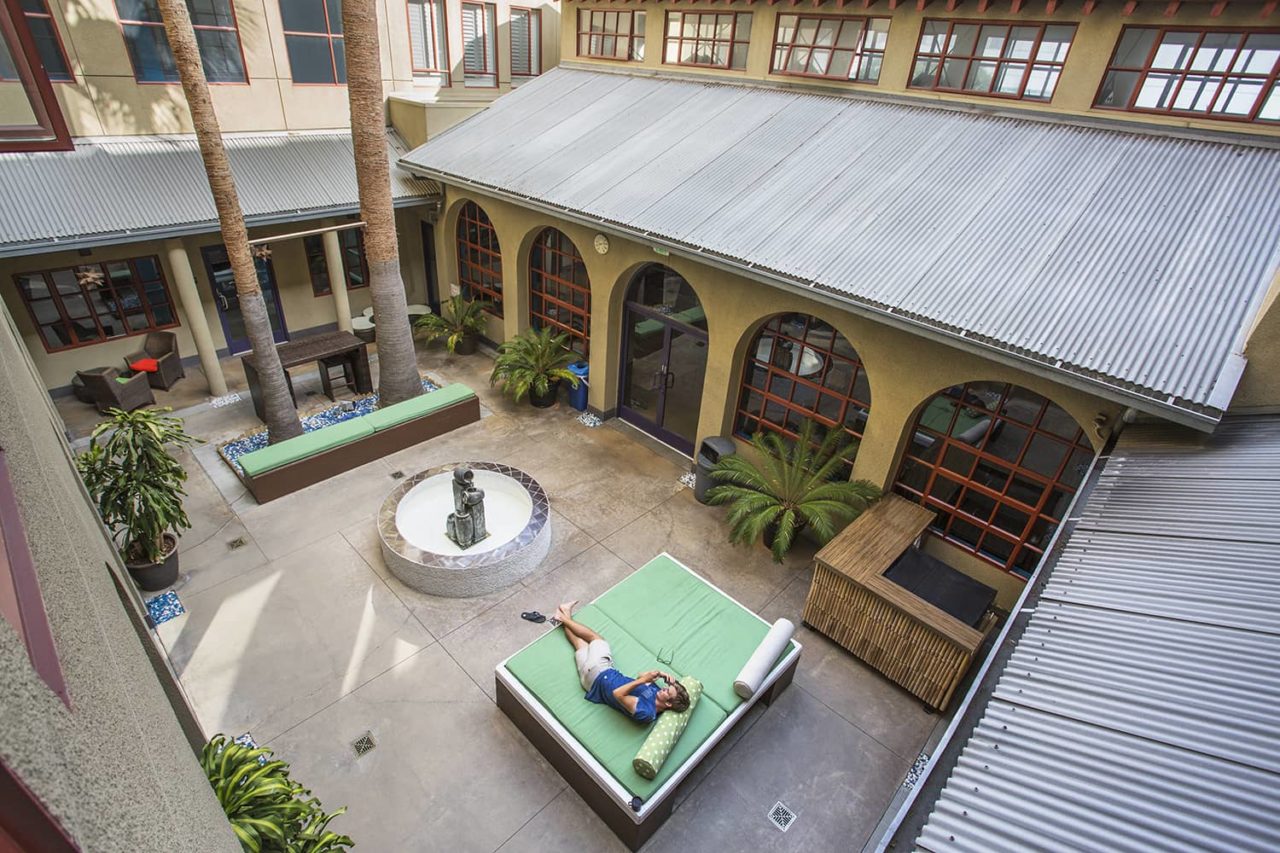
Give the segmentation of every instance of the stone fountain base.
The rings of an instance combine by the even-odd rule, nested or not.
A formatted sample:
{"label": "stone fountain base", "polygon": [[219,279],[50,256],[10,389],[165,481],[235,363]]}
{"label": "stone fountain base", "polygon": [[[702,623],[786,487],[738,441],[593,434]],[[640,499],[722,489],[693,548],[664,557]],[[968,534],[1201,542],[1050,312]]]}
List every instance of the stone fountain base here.
{"label": "stone fountain base", "polygon": [[[385,563],[390,571],[405,584],[427,594],[448,597],[478,597],[511,585],[533,572],[548,554],[551,542],[549,504],[545,491],[530,475],[510,466],[487,462],[466,462],[437,466],[404,479],[391,493],[380,508],[377,523]],[[463,464],[474,470],[476,487],[484,490],[489,537],[463,550],[445,535],[445,519],[453,509],[452,486],[454,469]]]}

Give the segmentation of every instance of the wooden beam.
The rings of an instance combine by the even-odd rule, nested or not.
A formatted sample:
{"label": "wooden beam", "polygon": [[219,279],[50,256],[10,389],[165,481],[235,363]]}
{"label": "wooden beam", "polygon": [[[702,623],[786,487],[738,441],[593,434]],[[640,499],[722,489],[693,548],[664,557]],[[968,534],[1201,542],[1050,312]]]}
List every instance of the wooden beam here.
{"label": "wooden beam", "polygon": [[1025,0],[1012,0],[1011,5],[1011,11],[1016,14],[1021,11],[1024,1]]}
{"label": "wooden beam", "polygon": [[1052,14],[1056,11],[1059,1],[1060,0],[1046,0],[1046,14]]}
{"label": "wooden beam", "polygon": [[888,5],[890,10],[896,10],[900,4],[901,0],[888,0]]}
{"label": "wooden beam", "polygon": [[1228,0],[1217,0],[1210,9],[1210,17],[1220,17],[1226,9],[1228,5]]}
{"label": "wooden beam", "polygon": [[1177,13],[1181,4],[1181,0],[1169,0],[1163,13],[1165,17],[1174,17]]}
{"label": "wooden beam", "polygon": [[1269,2],[1265,3],[1260,12],[1260,17],[1265,19],[1270,17],[1275,12],[1277,5],[1277,0],[1269,0]]}
{"label": "wooden beam", "polygon": [[1083,14],[1086,16],[1091,15],[1095,8],[1096,8],[1097,0],[1085,0],[1083,7]]}
{"label": "wooden beam", "polygon": [[963,0],[947,0],[946,7],[947,11],[954,11],[960,5]]}
{"label": "wooden beam", "polygon": [[918,11],[924,11],[929,4],[930,0],[917,0],[916,7]]}
{"label": "wooden beam", "polygon": [[1122,8],[1122,15],[1126,17],[1130,16],[1138,9],[1138,0],[1127,0]]}

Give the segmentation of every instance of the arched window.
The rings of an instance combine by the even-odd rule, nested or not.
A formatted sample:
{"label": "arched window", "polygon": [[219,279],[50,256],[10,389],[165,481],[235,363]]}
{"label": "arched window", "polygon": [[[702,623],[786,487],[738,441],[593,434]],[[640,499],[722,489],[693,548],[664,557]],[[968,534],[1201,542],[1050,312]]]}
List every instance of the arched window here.
{"label": "arched window", "polygon": [[587,358],[590,327],[590,285],[584,261],[572,241],[556,228],[547,228],[539,234],[531,249],[529,278],[530,286],[530,318],[532,326],[537,329],[549,327],[556,331],[569,333],[569,348]]}
{"label": "arched window", "polygon": [[1025,579],[1033,572],[1081,482],[1095,453],[1079,425],[1066,411],[1045,397],[1010,383],[979,382],[948,388],[926,402],[915,422],[893,490],[924,505],[938,514],[931,530],[949,542]]}
{"label": "arched window", "polygon": [[863,433],[870,406],[870,388],[858,354],[852,346],[834,327],[815,317],[805,314],[793,313],[776,316],[766,322],[747,350],[735,426],[736,433],[746,438],[763,429],[795,437],[805,420],[811,418],[824,427],[843,429],[853,439],[844,456],[851,464]]}
{"label": "arched window", "polygon": [[461,211],[457,227],[457,250],[459,269],[459,284],[464,295],[470,299],[483,300],[490,303],[492,312],[498,316],[502,315],[502,262],[500,246],[496,232],[486,213],[475,202],[468,202]]}

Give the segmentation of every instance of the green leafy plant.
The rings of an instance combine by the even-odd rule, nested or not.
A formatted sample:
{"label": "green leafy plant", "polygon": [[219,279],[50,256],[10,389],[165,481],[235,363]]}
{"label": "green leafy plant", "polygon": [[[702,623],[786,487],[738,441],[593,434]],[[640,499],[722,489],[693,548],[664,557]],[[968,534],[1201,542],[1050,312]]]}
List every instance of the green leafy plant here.
{"label": "green leafy plant", "polygon": [[842,468],[848,437],[842,430],[832,429],[821,442],[814,441],[814,421],[806,421],[795,441],[789,441],[776,432],[756,433],[750,441],[759,462],[741,454],[722,457],[709,473],[719,483],[707,491],[708,503],[729,505],[730,540],[735,543],[751,543],[773,530],[771,549],[776,562],[781,562],[801,530],[809,526],[820,541],[826,542],[881,496],[881,490],[870,482],[833,479]]}
{"label": "green leafy plant", "polygon": [[327,814],[318,799],[289,776],[289,764],[274,757],[271,749],[245,746],[219,733],[204,747],[201,758],[202,767],[244,850],[250,853],[326,853],[349,849],[355,845],[351,838],[328,829],[328,823],[346,811],[345,807]]}
{"label": "green leafy plant", "polygon": [[578,356],[567,348],[568,333],[553,334],[551,328],[545,327],[539,330],[531,329],[519,336],[500,345],[490,380],[491,384],[502,383],[502,390],[518,402],[527,394],[545,396],[550,392],[553,382],[561,380],[570,382],[576,388],[580,379],[566,368]]}
{"label": "green leafy plant", "polygon": [[451,297],[442,304],[440,314],[427,314],[417,320],[415,328],[421,330],[424,338],[429,342],[445,336],[447,350],[452,354],[464,337],[481,334],[486,329],[486,320],[484,314],[485,302],[470,300],[459,294]]}
{"label": "green leafy plant", "polygon": [[191,526],[182,504],[187,475],[181,464],[169,454],[169,449],[199,443],[200,439],[186,433],[181,420],[168,415],[171,409],[141,409],[129,412],[114,408],[108,410],[108,417],[93,429],[87,451],[77,458],[77,467],[104,523],[116,538],[117,545],[127,562],[159,562],[165,555],[164,533],[177,534]]}

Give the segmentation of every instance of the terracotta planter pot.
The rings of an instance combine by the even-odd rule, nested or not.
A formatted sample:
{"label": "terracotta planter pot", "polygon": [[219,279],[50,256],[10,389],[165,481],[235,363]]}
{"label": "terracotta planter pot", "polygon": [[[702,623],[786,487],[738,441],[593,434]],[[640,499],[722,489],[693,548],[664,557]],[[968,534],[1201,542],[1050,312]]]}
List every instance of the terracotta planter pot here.
{"label": "terracotta planter pot", "polygon": [[150,592],[162,590],[172,585],[177,579],[179,571],[178,542],[176,536],[166,533],[164,539],[167,550],[166,555],[157,563],[138,562],[126,562],[126,567],[134,580],[142,590]]}
{"label": "terracotta planter pot", "polygon": [[540,395],[531,389],[530,391],[529,398],[532,405],[537,408],[548,408],[556,404],[560,382],[556,381],[551,383],[546,394]]}
{"label": "terracotta planter pot", "polygon": [[477,351],[478,343],[478,336],[471,334],[461,336],[454,349],[454,354],[465,355],[473,354]]}

